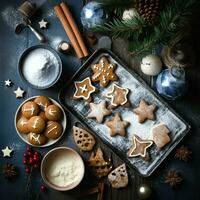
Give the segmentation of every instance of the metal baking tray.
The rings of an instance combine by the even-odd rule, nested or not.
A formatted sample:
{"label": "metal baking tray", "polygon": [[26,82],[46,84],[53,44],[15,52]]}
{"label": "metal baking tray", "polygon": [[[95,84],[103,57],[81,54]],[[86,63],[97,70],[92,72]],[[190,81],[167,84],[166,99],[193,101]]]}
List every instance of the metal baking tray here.
{"label": "metal baking tray", "polygon": [[[63,107],[74,115],[88,128],[114,151],[129,167],[135,169],[142,176],[150,176],[156,168],[157,168],[188,132],[190,128],[189,124],[186,122],[172,109],[134,72],[126,67],[120,59],[112,52],[106,49],[99,49],[87,60],[72,78],[61,90],[59,94],[59,100]],[[119,112],[124,120],[128,121],[132,124],[127,129],[127,133],[125,137],[118,136],[112,137],[110,136],[108,127],[103,123],[99,125],[95,120],[86,118],[90,110],[88,102],[81,100],[75,100],[72,98],[75,91],[74,81],[80,81],[89,76],[90,78],[92,75],[91,64],[97,63],[102,56],[106,56],[112,63],[116,63],[117,65],[116,73],[119,79],[116,83],[121,86],[130,89],[129,98],[132,106],[128,108],[120,107],[113,109],[113,113]],[[150,149],[149,153],[151,156],[151,161],[144,161],[141,157],[131,158],[126,154],[132,145],[132,140],[133,134],[136,134],[143,139],[149,139],[150,129],[153,125],[160,123],[161,122],[165,123],[170,130],[170,135],[171,141],[161,151],[155,145]],[[142,124],[138,123],[137,119],[132,110],[138,105],[141,99],[145,99],[149,103],[157,104],[158,109],[156,113],[156,120],[154,121],[148,120]],[[99,102],[103,99],[107,99],[104,94],[111,90],[112,82],[105,88],[100,87],[98,83],[91,83],[99,90],[93,96],[93,102]],[[105,121],[111,119],[114,115],[106,117]]]}

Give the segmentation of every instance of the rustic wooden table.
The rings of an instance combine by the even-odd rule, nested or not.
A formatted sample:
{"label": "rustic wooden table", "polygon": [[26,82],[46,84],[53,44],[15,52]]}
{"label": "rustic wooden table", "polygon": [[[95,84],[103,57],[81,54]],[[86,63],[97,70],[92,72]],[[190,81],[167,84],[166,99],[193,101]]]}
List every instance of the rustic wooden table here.
{"label": "rustic wooden table", "polygon": [[[17,21],[14,10],[23,2],[19,0],[8,0],[6,1],[1,1],[0,14],[0,34],[1,38],[0,45],[0,97],[0,108],[1,114],[0,121],[1,131],[0,148],[2,149],[7,145],[15,150],[11,158],[4,158],[0,155],[0,168],[7,162],[17,165],[19,169],[19,177],[14,181],[10,182],[4,179],[2,173],[0,176],[0,189],[1,199],[10,200],[15,199],[17,200],[28,199],[25,193],[26,176],[24,172],[24,167],[22,163],[23,155],[26,145],[18,136],[15,130],[13,121],[17,107],[27,98],[36,95],[46,95],[57,100],[59,88],[67,81],[82,64],[73,54],[65,55],[60,54],[63,64],[63,74],[58,84],[51,88],[46,90],[36,90],[29,87],[21,80],[17,70],[17,62],[22,52],[28,47],[38,44],[38,42],[29,30],[25,29],[20,35],[15,35],[14,30],[14,26]],[[190,89],[186,96],[181,100],[169,103],[181,116],[191,124],[192,130],[183,143],[189,147],[192,151],[192,155],[188,163],[185,163],[174,159],[174,152],[166,159],[151,177],[145,179],[141,177],[133,171],[129,170],[129,174],[130,182],[127,188],[117,190],[110,188],[109,184],[106,182],[105,200],[139,200],[137,193],[138,187],[143,183],[147,183],[151,185],[153,189],[153,195],[151,199],[156,200],[200,200],[200,195],[199,191],[200,167],[200,128],[199,124],[200,120],[200,88],[198,66],[198,62],[196,68],[190,70]],[[33,25],[39,28],[37,22],[43,18],[50,22],[48,30],[42,30],[42,32],[48,39],[48,45],[55,48],[58,41],[68,39],[53,11],[53,6],[59,2],[55,0],[41,0],[36,2],[41,5],[33,20]],[[58,192],[50,189],[40,195],[40,199],[64,200],[65,199],[72,200],[77,199],[76,196],[79,192],[96,185],[98,182],[93,179],[88,171],[83,181],[78,188],[70,192]],[[138,73],[145,79],[147,83],[151,84],[150,78],[143,75],[140,71],[138,62],[132,57],[128,55],[126,42],[116,39],[113,43],[112,49],[127,65]],[[37,150],[44,154],[49,150],[57,146],[68,146],[78,150],[71,137],[71,128],[75,119],[67,113],[69,124],[63,138],[56,144],[48,148]],[[182,174],[184,181],[175,191],[164,183],[164,177],[166,172],[171,169],[178,170]],[[84,4],[83,0],[67,0],[79,25],[80,25],[80,12]],[[30,195],[31,199],[36,199],[42,181],[39,174],[32,176]],[[115,167],[123,162],[118,157],[99,141],[106,156],[111,156]],[[24,89],[26,92],[24,99],[16,99],[13,91],[19,86]],[[200,31],[195,28],[199,26],[199,21],[194,22],[194,38],[198,35]],[[3,82],[9,78],[14,84],[10,87],[5,87]],[[95,194],[81,199],[93,200],[97,198]],[[85,159],[89,156],[86,154],[82,154]],[[196,41],[196,47],[200,46],[198,41]]]}

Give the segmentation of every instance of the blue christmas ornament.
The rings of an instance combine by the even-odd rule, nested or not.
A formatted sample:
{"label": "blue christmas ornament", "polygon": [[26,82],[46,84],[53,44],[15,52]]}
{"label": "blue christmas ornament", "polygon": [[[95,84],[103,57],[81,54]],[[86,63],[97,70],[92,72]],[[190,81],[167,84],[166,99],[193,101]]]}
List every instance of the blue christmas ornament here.
{"label": "blue christmas ornament", "polygon": [[84,6],[81,12],[81,21],[84,28],[89,29],[95,28],[96,26],[104,24],[108,20],[109,16],[108,12],[107,12],[102,3],[98,3],[98,2],[93,1],[91,2],[90,2]]}
{"label": "blue christmas ornament", "polygon": [[160,73],[157,78],[156,83],[156,87],[158,92],[164,97],[169,100],[174,100],[184,95],[188,87],[187,83],[185,79],[185,72],[182,68],[178,67],[172,67],[171,69],[167,69]]}

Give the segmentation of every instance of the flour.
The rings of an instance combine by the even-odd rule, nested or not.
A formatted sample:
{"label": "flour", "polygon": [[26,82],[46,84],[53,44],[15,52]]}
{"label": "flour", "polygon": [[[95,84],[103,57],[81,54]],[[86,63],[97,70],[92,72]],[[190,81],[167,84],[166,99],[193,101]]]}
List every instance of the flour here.
{"label": "flour", "polygon": [[57,78],[59,74],[59,64],[57,59],[53,53],[47,49],[39,48],[30,52],[25,59],[22,66],[22,72],[26,80],[33,85],[39,87],[45,87],[53,83]]}

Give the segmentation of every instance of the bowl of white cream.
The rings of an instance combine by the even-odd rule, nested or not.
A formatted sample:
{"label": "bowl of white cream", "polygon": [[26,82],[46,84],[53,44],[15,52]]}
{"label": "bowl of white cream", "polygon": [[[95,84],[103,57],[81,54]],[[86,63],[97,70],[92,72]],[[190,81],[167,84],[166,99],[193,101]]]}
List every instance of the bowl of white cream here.
{"label": "bowl of white cream", "polygon": [[40,89],[44,89],[48,88],[52,86],[59,80],[62,70],[62,63],[60,58],[56,51],[54,49],[47,45],[38,45],[30,47],[24,51],[20,57],[18,64],[18,68],[21,78],[33,88]]}
{"label": "bowl of white cream", "polygon": [[66,147],[59,147],[51,150],[45,155],[42,161],[41,166],[41,174],[44,181],[48,186],[56,190],[61,191],[67,191],[72,189],[79,185],[79,184],[82,180],[84,176],[85,170],[84,163],[81,157],[77,152],[70,148]]}

